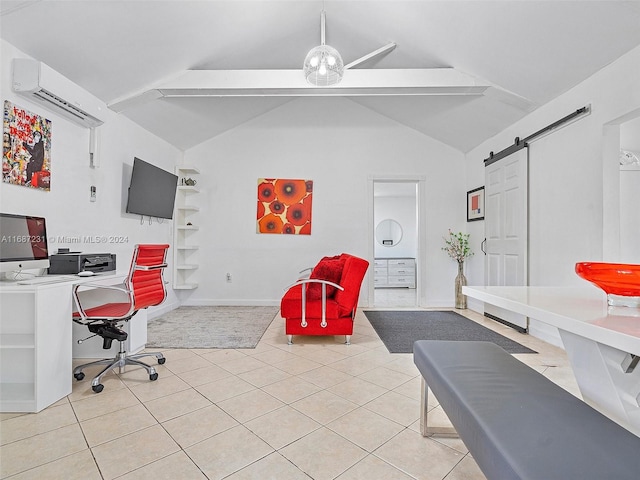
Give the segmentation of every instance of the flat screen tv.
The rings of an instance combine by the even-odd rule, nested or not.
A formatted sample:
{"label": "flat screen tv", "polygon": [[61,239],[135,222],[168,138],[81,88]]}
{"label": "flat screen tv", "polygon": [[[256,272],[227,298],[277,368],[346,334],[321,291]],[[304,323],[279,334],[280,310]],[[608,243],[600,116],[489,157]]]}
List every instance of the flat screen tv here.
{"label": "flat screen tv", "polygon": [[26,269],[49,268],[49,261],[46,226],[45,218],[39,217],[4,213],[0,213],[0,272],[4,273]]}
{"label": "flat screen tv", "polygon": [[172,219],[178,180],[178,176],[135,157],[128,194],[126,212],[146,216],[168,219]]}

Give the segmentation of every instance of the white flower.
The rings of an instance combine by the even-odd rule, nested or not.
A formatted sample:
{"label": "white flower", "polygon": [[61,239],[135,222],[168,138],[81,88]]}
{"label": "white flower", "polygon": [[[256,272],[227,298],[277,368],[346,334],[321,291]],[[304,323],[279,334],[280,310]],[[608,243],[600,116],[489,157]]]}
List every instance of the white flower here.
{"label": "white flower", "polygon": [[460,263],[464,262],[464,259],[473,255],[473,253],[469,246],[469,238],[470,234],[465,234],[461,232],[455,233],[454,234],[450,229],[448,238],[444,237],[446,246],[442,248],[450,257]]}

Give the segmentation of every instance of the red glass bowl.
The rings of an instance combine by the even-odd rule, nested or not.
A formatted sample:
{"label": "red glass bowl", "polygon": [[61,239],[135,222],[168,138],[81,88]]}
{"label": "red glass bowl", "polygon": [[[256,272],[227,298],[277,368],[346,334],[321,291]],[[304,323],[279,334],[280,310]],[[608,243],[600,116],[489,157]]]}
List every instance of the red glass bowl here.
{"label": "red glass bowl", "polygon": [[640,265],[634,264],[608,263],[594,262],[582,262],[576,264],[575,269],[578,276],[596,285],[609,295],[614,295],[628,297],[640,297]]}

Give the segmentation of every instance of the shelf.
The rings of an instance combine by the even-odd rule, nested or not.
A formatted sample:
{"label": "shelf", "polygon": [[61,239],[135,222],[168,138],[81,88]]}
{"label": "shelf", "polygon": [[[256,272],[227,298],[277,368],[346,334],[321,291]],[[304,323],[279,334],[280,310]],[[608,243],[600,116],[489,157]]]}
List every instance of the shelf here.
{"label": "shelf", "polygon": [[189,192],[198,193],[199,191],[198,187],[194,186],[183,186],[181,185],[177,187],[179,191],[185,192]]}
{"label": "shelf", "polygon": [[36,412],[35,389],[35,383],[0,383],[0,411],[5,412]]}
{"label": "shelf", "polygon": [[[196,185],[186,185],[182,184],[178,186],[175,206],[176,217],[173,228],[174,236],[173,288],[177,290],[192,290],[198,288],[198,284],[195,280],[195,273],[199,267],[197,255],[193,253],[200,249],[197,245],[200,241],[197,234],[191,232],[198,232],[199,227],[190,223],[198,223],[200,207],[198,203],[198,199],[195,194],[201,192]],[[191,166],[175,166],[175,173],[181,178],[180,183],[191,178],[196,183],[198,179],[199,169]]]}
{"label": "shelf", "polygon": [[197,168],[188,166],[183,166],[181,167],[179,166],[175,168],[179,173],[190,174],[199,174],[200,172]]}

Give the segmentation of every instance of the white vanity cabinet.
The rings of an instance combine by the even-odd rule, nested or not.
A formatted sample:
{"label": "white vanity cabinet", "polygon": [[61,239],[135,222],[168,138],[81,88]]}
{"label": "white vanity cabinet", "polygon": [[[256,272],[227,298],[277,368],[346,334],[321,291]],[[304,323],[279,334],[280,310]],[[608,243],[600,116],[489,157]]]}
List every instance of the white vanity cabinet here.
{"label": "white vanity cabinet", "polygon": [[374,261],[374,282],[375,288],[393,288],[397,287],[412,288],[416,288],[416,273],[415,258],[376,258]]}

